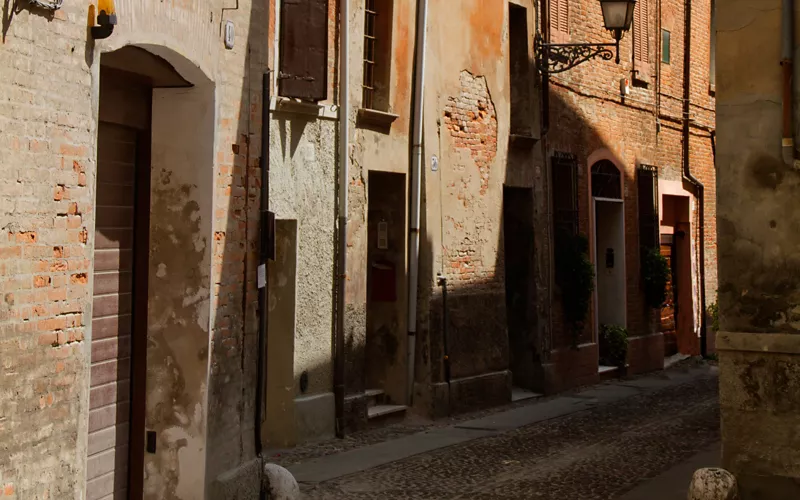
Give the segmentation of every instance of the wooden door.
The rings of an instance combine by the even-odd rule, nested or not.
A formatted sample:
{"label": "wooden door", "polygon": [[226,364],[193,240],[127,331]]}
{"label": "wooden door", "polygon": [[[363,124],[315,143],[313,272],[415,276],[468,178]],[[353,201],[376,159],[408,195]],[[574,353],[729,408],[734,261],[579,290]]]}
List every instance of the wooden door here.
{"label": "wooden door", "polygon": [[[98,129],[97,184],[92,329],[87,500],[137,498],[142,454],[140,438],[135,439],[136,446],[131,447],[131,435],[142,437],[143,429],[132,431],[132,414],[137,428],[142,426],[143,405],[143,386],[132,391],[132,373],[139,373],[138,384],[143,384],[142,356],[131,356],[136,344],[141,345],[147,330],[134,319],[146,319],[146,260],[149,205],[137,210],[145,189],[149,195],[149,185],[137,186],[149,173],[149,168],[143,168],[143,163],[149,164],[149,159],[143,157],[143,143],[150,139],[139,130],[107,122],[100,122]],[[136,465],[128,466],[132,456]],[[139,342],[131,342],[137,333]],[[140,365],[135,370],[132,361]],[[132,392],[140,395],[132,399]],[[135,491],[128,491],[132,483]],[[144,269],[138,269],[143,261]]]}

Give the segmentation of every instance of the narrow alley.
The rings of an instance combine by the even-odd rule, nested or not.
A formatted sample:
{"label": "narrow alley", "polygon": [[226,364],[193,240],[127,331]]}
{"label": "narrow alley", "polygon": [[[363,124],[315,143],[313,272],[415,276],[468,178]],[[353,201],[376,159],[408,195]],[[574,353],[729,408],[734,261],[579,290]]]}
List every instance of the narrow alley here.
{"label": "narrow alley", "polygon": [[[692,463],[693,458],[715,462],[718,456],[719,420],[716,369],[705,364],[673,368],[660,374],[629,380],[614,381],[545,400],[531,400],[488,414],[474,415],[438,428],[404,425],[366,432],[326,445],[301,448],[273,457],[295,474],[307,498],[334,499],[396,498],[401,499],[467,498],[474,499],[562,499],[683,500],[694,468],[717,463]],[[685,463],[691,463],[683,478],[663,474]]]}

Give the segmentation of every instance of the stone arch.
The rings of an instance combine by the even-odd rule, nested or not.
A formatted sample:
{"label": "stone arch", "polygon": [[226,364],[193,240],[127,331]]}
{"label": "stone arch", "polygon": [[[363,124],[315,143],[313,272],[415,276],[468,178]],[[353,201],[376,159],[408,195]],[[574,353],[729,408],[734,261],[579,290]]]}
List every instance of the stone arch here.
{"label": "stone arch", "polygon": [[[134,321],[130,342],[133,355],[131,364],[132,406],[129,442],[132,458],[138,453],[126,486],[139,488],[134,495],[157,498],[200,498],[204,497],[207,441],[208,362],[211,326],[211,276],[213,247],[215,150],[217,105],[215,82],[206,68],[180,51],[147,38],[134,44],[122,37],[96,51],[93,70],[98,138],[93,187],[98,194],[103,159],[100,151],[111,147],[101,142],[109,127],[137,129],[137,170],[146,172],[137,175],[132,218],[148,217],[146,223],[133,222],[139,244],[134,244],[132,261],[141,266],[131,274],[147,277],[131,292],[134,310],[144,311],[138,324]],[[146,95],[147,103],[138,103],[143,112],[117,110],[126,106],[125,93],[135,87],[139,96]],[[97,203],[95,221],[100,221],[106,208]],[[115,89],[106,84],[116,72]],[[147,158],[146,165],[140,165],[142,154]],[[145,442],[153,449],[144,453]]]}

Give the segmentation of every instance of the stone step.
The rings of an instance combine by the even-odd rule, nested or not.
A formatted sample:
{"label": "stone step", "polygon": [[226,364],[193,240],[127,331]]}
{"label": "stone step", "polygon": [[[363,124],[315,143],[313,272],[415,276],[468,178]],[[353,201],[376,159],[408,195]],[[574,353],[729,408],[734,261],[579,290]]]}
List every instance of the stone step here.
{"label": "stone step", "polygon": [[407,407],[403,405],[377,405],[368,408],[368,417],[370,421],[377,420],[381,420],[390,417],[404,417]]}
{"label": "stone step", "polygon": [[368,389],[364,392],[367,399],[367,407],[370,408],[383,404],[385,401],[385,392],[381,389]]}

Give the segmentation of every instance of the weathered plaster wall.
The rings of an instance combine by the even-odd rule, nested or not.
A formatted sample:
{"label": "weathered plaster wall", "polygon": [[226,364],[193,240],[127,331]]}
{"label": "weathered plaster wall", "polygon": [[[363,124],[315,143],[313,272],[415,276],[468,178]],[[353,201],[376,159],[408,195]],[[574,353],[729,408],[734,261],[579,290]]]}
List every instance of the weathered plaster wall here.
{"label": "weathered plaster wall", "polygon": [[[738,0],[717,1],[717,20],[718,166],[719,295],[721,332],[717,341],[720,352],[720,400],[722,420],[723,464],[737,474],[743,499],[760,498],[792,498],[800,495],[800,468],[795,451],[800,445],[795,434],[799,410],[794,397],[798,392],[800,296],[796,285],[800,270],[797,249],[800,242],[796,196],[800,181],[796,164],[786,165],[781,159],[782,107],[780,53],[781,1],[769,0],[755,3]],[[796,73],[795,77],[795,132],[798,127]],[[795,58],[800,38],[794,38]],[[795,25],[799,14],[795,9]]]}
{"label": "weathered plaster wall", "polygon": [[297,397],[301,396],[299,380],[303,372],[307,372],[309,383],[306,395],[332,391],[332,330],[333,320],[335,199],[336,173],[335,169],[336,121],[329,119],[314,119],[298,114],[274,112],[271,126],[270,149],[270,206],[278,219],[292,219],[297,221],[298,232],[296,324],[294,355],[294,390]]}
{"label": "weathered plaster wall", "polygon": [[[416,12],[414,0],[392,0],[392,41],[389,60],[383,62],[389,64],[390,83],[388,112],[398,116],[390,126],[380,128],[370,127],[356,119],[362,104],[364,36],[350,36],[350,107],[348,111],[351,144],[350,157],[347,282],[346,287],[346,358],[347,368],[346,393],[354,395],[362,394],[366,387],[365,355],[367,329],[366,320],[368,254],[368,231],[367,224],[369,171],[408,173],[411,121],[412,79]],[[365,2],[350,0],[350,21],[351,33],[364,33]],[[398,373],[404,369],[406,357],[407,329],[405,314],[401,314],[396,329],[398,336]],[[405,402],[406,376],[388,380],[388,390],[400,404]],[[405,311],[406,297],[406,258],[402,258],[403,265],[398,268],[398,306]],[[354,412],[358,413],[362,407],[356,403]],[[400,223],[407,227],[404,219]]]}
{"label": "weathered plaster wall", "polygon": [[157,453],[145,455],[145,498],[196,498],[204,496],[203,475],[196,472],[205,470],[206,427],[209,332],[209,309],[212,227],[213,144],[215,115],[214,87],[207,82],[196,82],[196,87],[188,89],[157,89],[153,96],[152,151],[151,156],[152,180],[148,327],[146,429],[157,433]]}
{"label": "weathered plaster wall", "polygon": [[[417,381],[421,404],[436,407],[447,403],[437,401],[437,391],[429,385],[444,382],[441,319],[442,305],[435,279],[439,272],[448,278],[449,332],[453,378],[469,378],[461,394],[480,394],[483,389],[491,387],[485,394],[504,398],[509,366],[502,250],[502,187],[506,177],[510,115],[510,96],[508,51],[507,4],[502,2],[467,0],[455,11],[447,1],[430,2],[425,90],[423,189],[423,218],[420,274],[419,339]],[[431,172],[431,157],[438,156],[438,172]],[[470,402],[476,406],[487,403],[478,399]],[[471,377],[492,373],[489,377]]]}

